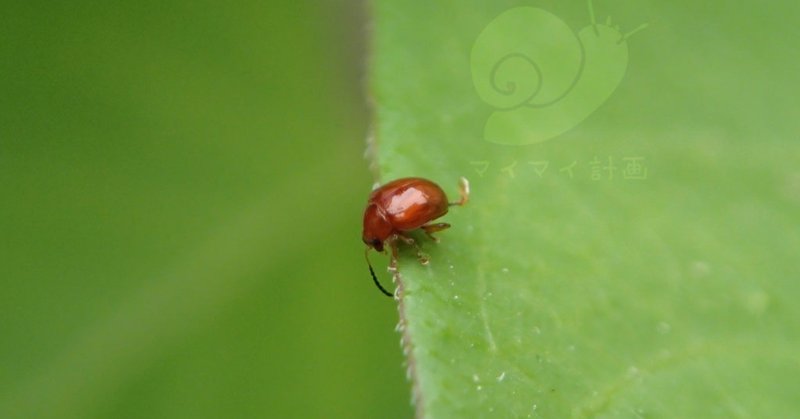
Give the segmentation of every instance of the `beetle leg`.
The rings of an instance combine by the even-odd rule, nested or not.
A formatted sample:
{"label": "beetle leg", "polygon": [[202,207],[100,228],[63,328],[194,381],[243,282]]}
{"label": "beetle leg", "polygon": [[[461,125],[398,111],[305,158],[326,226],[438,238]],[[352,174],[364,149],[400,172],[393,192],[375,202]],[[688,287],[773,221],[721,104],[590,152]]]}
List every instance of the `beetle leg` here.
{"label": "beetle leg", "polygon": [[449,203],[449,206],[461,206],[465,205],[468,201],[470,192],[469,181],[464,177],[460,177],[459,182],[459,191],[460,197],[459,201]]}
{"label": "beetle leg", "polygon": [[390,237],[387,241],[387,247],[391,250],[390,260],[388,268],[389,272],[396,273],[398,270],[397,264],[398,258],[398,248],[396,242],[396,235]]}
{"label": "beetle leg", "polygon": [[432,234],[438,231],[444,230],[450,227],[450,223],[436,223],[434,224],[430,224],[424,225],[420,227],[425,233],[429,237],[434,241],[438,243],[439,239]]}
{"label": "beetle leg", "polygon": [[412,246],[416,251],[418,260],[422,265],[426,265],[429,263],[429,259],[427,255],[423,253],[420,247],[413,238],[401,233],[401,234],[396,235],[407,244]]}

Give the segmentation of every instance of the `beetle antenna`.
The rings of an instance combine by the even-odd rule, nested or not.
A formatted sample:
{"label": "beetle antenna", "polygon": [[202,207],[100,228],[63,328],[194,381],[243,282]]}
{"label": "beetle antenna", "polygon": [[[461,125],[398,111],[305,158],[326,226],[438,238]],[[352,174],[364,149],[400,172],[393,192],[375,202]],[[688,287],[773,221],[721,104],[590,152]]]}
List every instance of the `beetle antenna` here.
{"label": "beetle antenna", "polygon": [[372,266],[368,257],[368,252],[370,248],[368,246],[365,250],[365,258],[367,262],[373,281],[380,291],[385,295],[391,298],[394,298],[394,295],[386,290],[379,282],[375,274]]}

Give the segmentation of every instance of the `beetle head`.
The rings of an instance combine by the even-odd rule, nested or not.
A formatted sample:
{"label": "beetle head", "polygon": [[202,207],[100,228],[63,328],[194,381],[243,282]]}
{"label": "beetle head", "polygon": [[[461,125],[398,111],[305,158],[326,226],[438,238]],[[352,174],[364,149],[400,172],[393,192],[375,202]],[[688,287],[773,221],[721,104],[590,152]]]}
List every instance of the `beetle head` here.
{"label": "beetle head", "polygon": [[384,215],[375,204],[371,204],[367,208],[364,215],[362,239],[366,245],[380,252],[384,250],[383,243],[391,234],[393,229],[391,223],[386,219]]}

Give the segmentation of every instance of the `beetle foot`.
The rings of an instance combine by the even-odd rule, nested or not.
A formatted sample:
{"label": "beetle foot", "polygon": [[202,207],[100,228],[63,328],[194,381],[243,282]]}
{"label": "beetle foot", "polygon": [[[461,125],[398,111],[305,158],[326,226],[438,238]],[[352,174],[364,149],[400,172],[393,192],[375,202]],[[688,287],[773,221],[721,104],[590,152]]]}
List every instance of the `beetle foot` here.
{"label": "beetle foot", "polygon": [[430,261],[429,260],[429,256],[425,254],[421,253],[417,255],[419,262],[423,265],[428,265]]}

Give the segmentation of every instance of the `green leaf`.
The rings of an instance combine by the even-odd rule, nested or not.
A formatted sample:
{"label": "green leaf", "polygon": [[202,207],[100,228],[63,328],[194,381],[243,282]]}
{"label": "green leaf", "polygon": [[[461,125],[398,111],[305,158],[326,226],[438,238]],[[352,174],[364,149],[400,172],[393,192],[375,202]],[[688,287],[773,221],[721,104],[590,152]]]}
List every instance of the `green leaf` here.
{"label": "green leaf", "polygon": [[[471,202],[443,217],[453,228],[440,233],[440,245],[418,236],[432,262],[422,267],[408,248],[402,249],[400,267],[402,332],[418,417],[793,417],[799,413],[800,280],[796,253],[800,245],[800,173],[798,55],[790,52],[786,40],[800,37],[796,24],[782,17],[799,10],[795,4],[766,9],[753,4],[732,10],[723,4],[616,2],[581,3],[540,2],[521,9],[516,1],[439,3],[417,0],[376,2],[370,86],[376,103],[375,158],[382,181],[405,176],[424,176],[439,183],[454,196],[459,175],[472,182]],[[623,37],[648,22],[645,30]]]}

